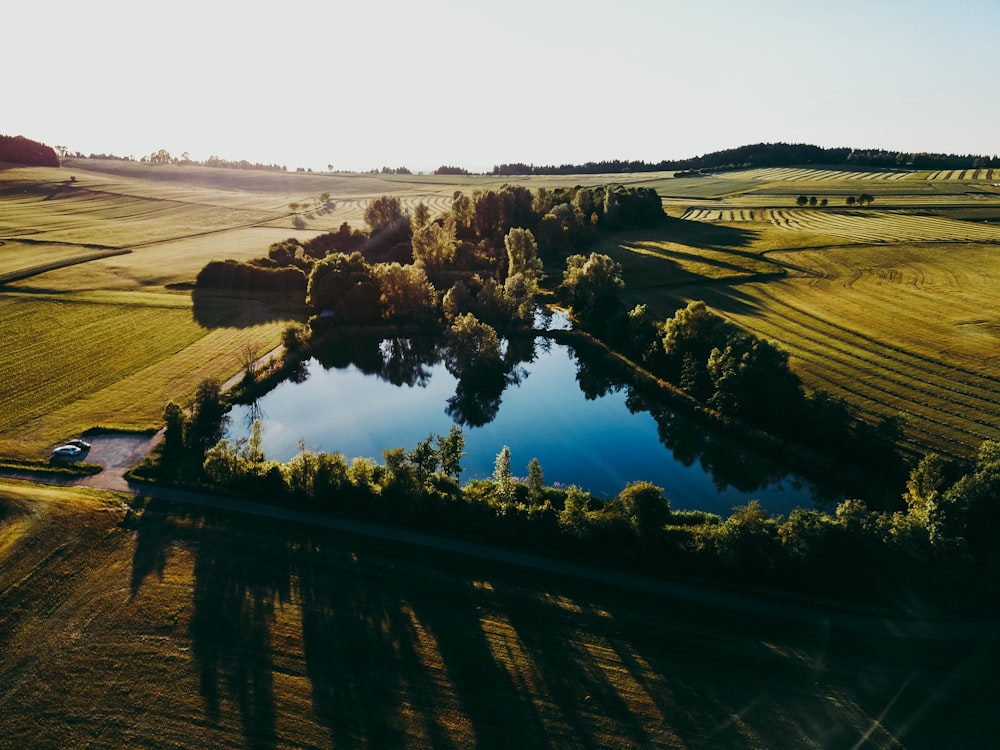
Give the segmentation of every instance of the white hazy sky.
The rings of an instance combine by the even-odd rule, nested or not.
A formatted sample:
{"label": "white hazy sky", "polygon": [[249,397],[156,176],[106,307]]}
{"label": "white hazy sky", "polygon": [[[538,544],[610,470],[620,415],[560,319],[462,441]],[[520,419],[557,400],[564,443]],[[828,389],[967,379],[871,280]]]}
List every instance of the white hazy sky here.
{"label": "white hazy sky", "polygon": [[212,156],[307,167],[364,170],[386,165],[428,170],[444,164],[483,171],[502,161],[556,164],[618,158],[660,161],[765,141],[962,153],[1000,154],[1000,0],[838,0],[818,4],[809,0],[474,0],[227,2],[208,0],[155,3],[133,0],[2,0],[0,7],[0,134],[19,135],[81,151],[140,156],[162,148],[200,160]]}

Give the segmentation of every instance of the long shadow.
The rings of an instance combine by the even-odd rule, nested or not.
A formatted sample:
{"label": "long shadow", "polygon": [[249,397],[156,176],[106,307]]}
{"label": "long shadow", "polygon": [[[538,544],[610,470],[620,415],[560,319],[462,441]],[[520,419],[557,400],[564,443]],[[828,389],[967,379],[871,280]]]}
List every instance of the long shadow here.
{"label": "long shadow", "polygon": [[200,690],[208,716],[218,723],[223,705],[233,702],[239,709],[247,748],[273,748],[276,743],[276,735],[271,636],[276,606],[289,601],[291,586],[288,543],[278,537],[267,537],[263,524],[190,508],[184,509],[164,502],[150,501],[139,518],[132,523],[137,535],[133,560],[131,590],[134,599],[150,574],[162,575],[170,552],[178,543],[195,550],[193,605],[189,633],[199,673]]}
{"label": "long shadow", "polygon": [[214,292],[206,292],[196,287],[192,288],[193,317],[198,324],[206,328],[246,328],[276,321],[292,321],[301,319],[301,311],[297,310],[281,295],[260,294],[260,299],[249,299],[242,297],[228,296]]}
{"label": "long shadow", "polygon": [[271,633],[277,604],[288,602],[291,587],[288,549],[284,543],[260,545],[260,539],[224,527],[206,526],[199,535],[195,563],[194,611],[190,626],[193,653],[200,666],[201,691],[210,717],[219,717],[221,687],[239,705],[247,746],[257,748],[273,748],[276,742]]}

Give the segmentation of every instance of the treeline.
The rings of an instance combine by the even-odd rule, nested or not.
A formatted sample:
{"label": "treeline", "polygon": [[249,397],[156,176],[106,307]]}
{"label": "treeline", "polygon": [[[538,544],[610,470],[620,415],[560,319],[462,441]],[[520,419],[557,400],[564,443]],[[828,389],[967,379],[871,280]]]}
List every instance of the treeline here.
{"label": "treeline", "polygon": [[734,509],[728,517],[673,508],[663,489],[645,481],[631,484],[612,499],[597,499],[574,485],[562,490],[545,485],[543,466],[533,458],[522,480],[513,475],[511,450],[505,446],[498,454],[492,478],[461,483],[464,434],[454,426],[447,435],[430,435],[410,450],[398,447],[383,451],[382,461],[302,450],[286,463],[266,459],[257,422],[248,438],[232,441],[223,438],[226,415],[216,383],[204,383],[188,415],[171,403],[164,412],[167,425],[159,466],[143,465],[137,475],[170,478],[185,450],[201,457],[202,480],[222,490],[265,502],[526,549],[650,575],[781,589],[817,597],[836,598],[911,611],[915,603],[945,607],[950,613],[995,610],[994,587],[1000,567],[1000,510],[994,500],[1000,488],[1000,443],[984,443],[973,466],[959,467],[932,455],[912,471],[900,510],[877,512],[854,498],[840,502],[833,513],[798,508],[786,516],[771,516],[756,500]]}
{"label": "treeline", "polygon": [[449,210],[434,217],[423,202],[407,213],[397,197],[383,196],[372,200],[364,212],[365,229],[354,229],[345,222],[338,230],[304,241],[293,238],[271,245],[266,257],[250,261],[213,262],[205,266],[196,279],[196,292],[215,290],[250,297],[277,291],[304,300],[314,314],[313,328],[386,322],[420,325],[454,320],[460,314],[471,313],[501,330],[530,321],[543,265],[562,264],[575,249],[590,243],[598,231],[636,226],[650,226],[666,218],[655,189],[614,186],[531,191],[523,187],[506,185],[498,189],[476,190],[470,196],[456,190]]}
{"label": "treeline", "polygon": [[493,167],[492,175],[507,175],[613,174],[631,172],[678,171],[693,173],[704,171],[758,167],[771,167],[811,165],[894,168],[934,169],[977,168],[1000,166],[1000,157],[970,154],[963,155],[920,152],[905,152],[879,149],[827,148],[807,144],[762,143],[724,150],[686,159],[655,162],[616,160],[547,166],[520,163],[502,164]]}
{"label": "treeline", "polygon": [[7,162],[28,165],[50,167],[60,167],[59,159],[54,149],[46,145],[21,136],[12,136],[0,135],[0,162]]}

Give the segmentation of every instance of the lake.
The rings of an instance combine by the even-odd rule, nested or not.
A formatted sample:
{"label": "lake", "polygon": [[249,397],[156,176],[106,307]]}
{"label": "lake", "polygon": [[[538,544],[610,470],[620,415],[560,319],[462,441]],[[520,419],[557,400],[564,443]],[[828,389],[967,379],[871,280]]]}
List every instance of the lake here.
{"label": "lake", "polygon": [[512,473],[524,477],[532,457],[540,461],[547,484],[559,486],[574,484],[596,496],[613,497],[630,482],[648,480],[663,488],[674,509],[700,509],[725,515],[732,507],[756,498],[772,513],[787,513],[796,506],[815,507],[818,489],[700,424],[654,407],[655,416],[638,396],[580,360],[569,347],[542,338],[508,344],[506,375],[497,382],[470,383],[451,374],[434,342],[409,339],[360,339],[337,342],[306,364],[306,374],[296,382],[285,381],[250,406],[237,405],[231,413],[230,438],[245,437],[255,416],[262,418],[263,449],[268,458],[285,461],[297,454],[300,441],[310,450],[342,453],[348,458],[369,457],[381,462],[383,449],[399,447],[409,450],[430,435],[446,435],[454,423],[463,427],[466,455],[462,461],[462,480],[491,477],[496,457],[504,445],[510,446]]}

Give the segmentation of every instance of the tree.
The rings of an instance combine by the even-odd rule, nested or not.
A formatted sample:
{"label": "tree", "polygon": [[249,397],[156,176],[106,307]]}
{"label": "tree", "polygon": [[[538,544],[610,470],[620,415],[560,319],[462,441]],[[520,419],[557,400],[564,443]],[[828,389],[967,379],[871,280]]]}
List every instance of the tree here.
{"label": "tree", "polygon": [[592,252],[589,256],[573,255],[568,258],[561,286],[563,297],[571,306],[575,315],[581,320],[586,322],[608,313],[618,301],[618,293],[624,286],[621,273],[621,266],[608,256]]}
{"label": "tree", "polygon": [[171,400],[166,406],[163,413],[163,418],[165,425],[162,455],[165,463],[170,464],[179,458],[183,452],[185,427],[185,415],[180,406]]}
{"label": "tree", "polygon": [[804,195],[799,195],[796,201],[797,205],[801,207],[806,205],[809,201],[808,197]]}
{"label": "tree", "polygon": [[537,457],[533,457],[528,466],[528,472],[527,481],[529,498],[533,504],[537,504],[541,501],[545,486],[544,481],[544,477],[541,465]]}
{"label": "tree", "polygon": [[909,515],[919,523],[930,529],[930,517],[935,513],[945,488],[945,471],[947,467],[947,461],[938,454],[932,453],[924,456],[918,465],[911,470],[903,497],[906,503]]}
{"label": "tree", "polygon": [[816,196],[811,196],[809,199],[809,204],[812,208],[816,206],[818,201],[817,200]]}
{"label": "tree", "polygon": [[430,220],[430,210],[424,202],[420,200],[417,204],[411,217],[411,229],[414,235],[429,224]]}
{"label": "tree", "polygon": [[309,278],[306,301],[316,311],[331,311],[338,322],[368,322],[380,318],[380,299],[381,291],[373,269],[359,252],[355,251],[349,255],[342,253],[334,253],[315,264]]}
{"label": "tree", "polygon": [[673,317],[665,321],[662,327],[662,344],[665,354],[679,369],[686,355],[690,354],[697,365],[704,365],[707,361],[712,349],[723,344],[727,335],[725,322],[720,316],[709,310],[703,301],[696,300],[677,311]]}
{"label": "tree", "polygon": [[446,361],[449,371],[457,377],[461,377],[467,373],[484,370],[496,370],[502,368],[502,361],[499,337],[495,329],[479,320],[471,313],[457,315],[448,332],[448,349]]}
{"label": "tree", "polygon": [[849,206],[853,206],[856,202],[856,198],[853,196],[848,196],[846,200],[846,204]]}
{"label": "tree", "polygon": [[511,461],[510,448],[504,445],[496,458],[493,476],[496,496],[504,513],[512,507],[514,500],[514,482],[511,470]]}
{"label": "tree", "polygon": [[456,238],[454,221],[448,220],[442,225],[436,222],[431,222],[418,229],[414,229],[412,240],[412,252],[414,264],[423,269],[429,277],[436,278],[448,266],[454,263],[458,243]]}
{"label": "tree", "polygon": [[364,220],[373,235],[383,231],[396,231],[404,220],[404,214],[399,198],[392,196],[382,196],[372,200],[366,208],[364,214]]}
{"label": "tree", "polygon": [[218,381],[213,379],[205,379],[199,384],[191,410],[191,415],[186,424],[185,439],[186,446],[202,455],[223,438],[228,422],[227,407],[223,401],[221,387]]}
{"label": "tree", "polygon": [[668,522],[670,511],[670,502],[663,494],[663,489],[645,481],[628,484],[618,495],[618,499],[637,534],[641,538],[654,538],[662,532],[663,526]]}
{"label": "tree", "polygon": [[466,454],[464,450],[464,433],[460,427],[453,424],[447,436],[441,435],[437,436],[438,453],[440,458],[441,471],[446,475],[454,478],[457,484],[462,471],[461,458]]}
{"label": "tree", "polygon": [[414,323],[429,322],[435,315],[435,292],[422,268],[412,265],[401,265],[397,263],[376,264],[373,268],[373,274],[377,280],[380,292],[380,304],[382,317],[388,321]]}
{"label": "tree", "polygon": [[536,279],[542,268],[542,263],[538,256],[538,247],[534,236],[530,230],[521,228],[512,228],[504,238],[504,242],[508,257],[508,277],[520,273],[529,279]]}

